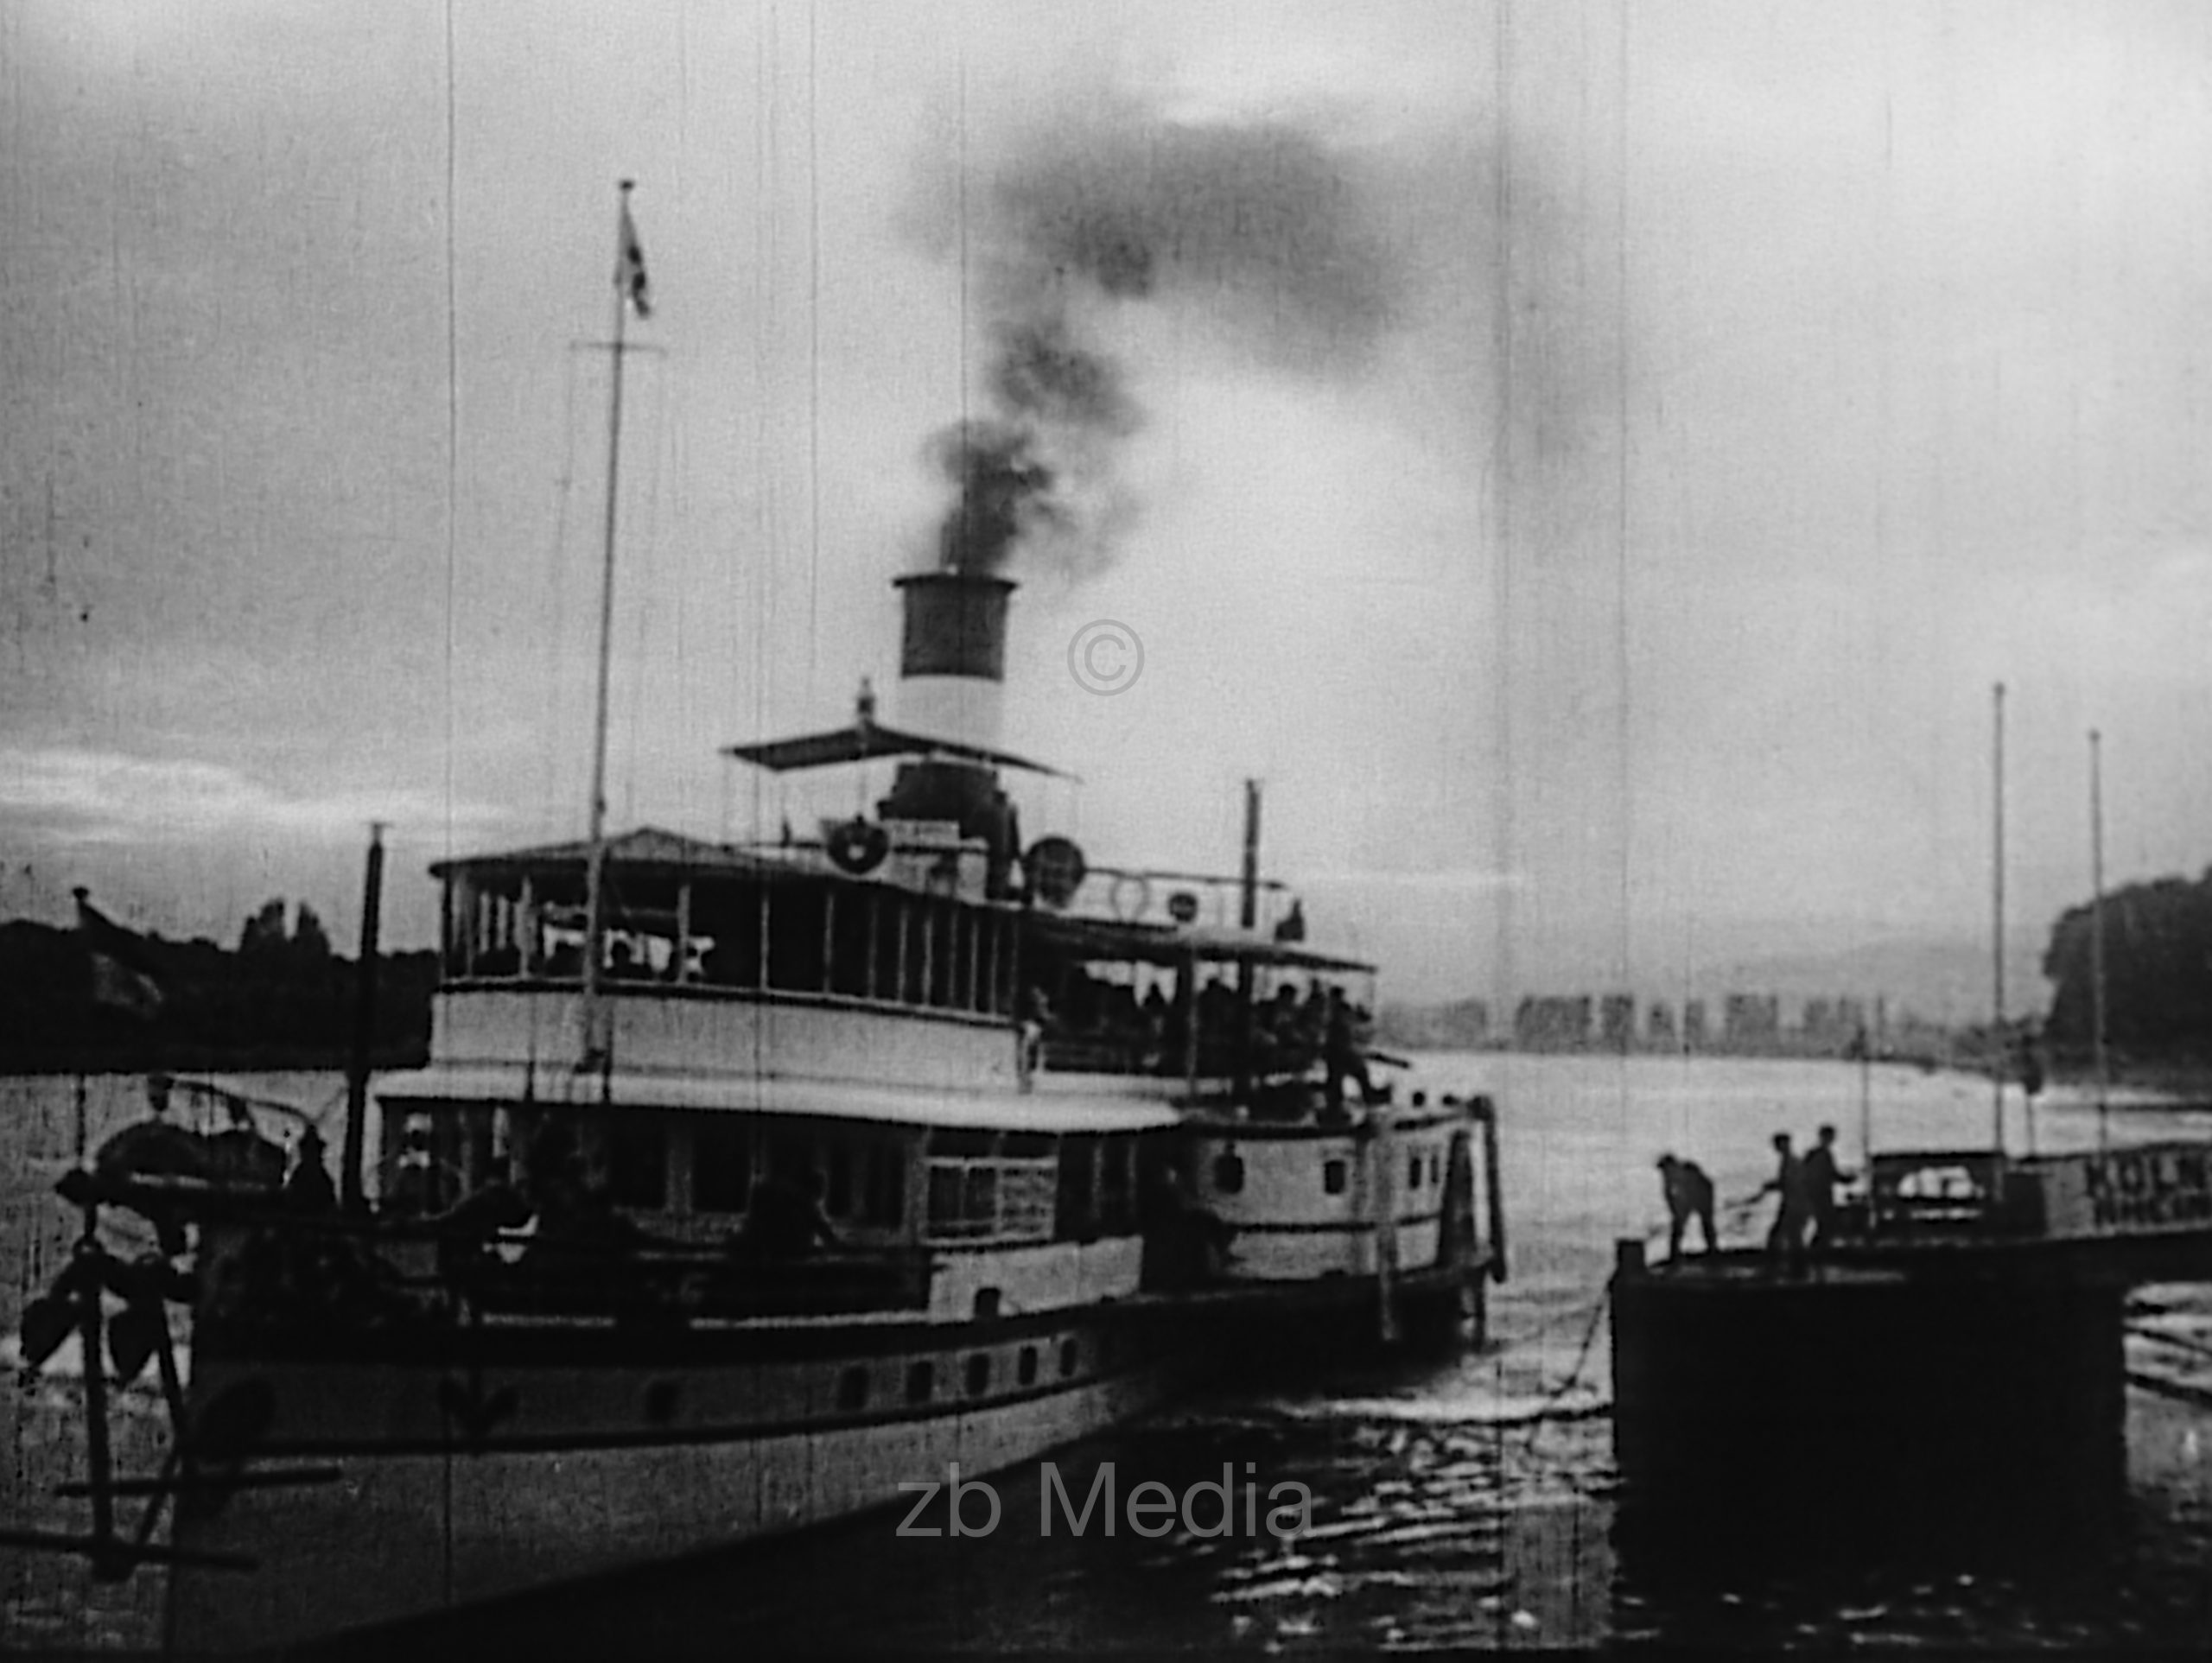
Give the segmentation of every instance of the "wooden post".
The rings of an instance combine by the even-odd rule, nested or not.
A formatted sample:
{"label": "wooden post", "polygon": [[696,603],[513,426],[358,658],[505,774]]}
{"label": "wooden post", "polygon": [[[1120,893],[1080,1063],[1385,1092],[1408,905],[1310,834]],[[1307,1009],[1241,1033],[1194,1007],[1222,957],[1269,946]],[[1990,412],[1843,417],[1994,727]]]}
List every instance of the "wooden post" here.
{"label": "wooden post", "polygon": [[348,1071],[346,1108],[340,1158],[340,1187],[341,1205],[346,1211],[359,1211],[365,1206],[363,1174],[368,1084],[375,1036],[381,892],[384,865],[383,824],[373,822],[365,863],[357,978],[357,994],[353,1046]]}
{"label": "wooden post", "polygon": [[1393,1107],[1382,1103],[1369,1109],[1372,1135],[1367,1140],[1370,1165],[1370,1181],[1366,1187],[1373,1234],[1378,1316],[1378,1337],[1384,1345],[1395,1345],[1400,1336],[1395,1289],[1399,1267],[1396,1208],[1395,1151]]}

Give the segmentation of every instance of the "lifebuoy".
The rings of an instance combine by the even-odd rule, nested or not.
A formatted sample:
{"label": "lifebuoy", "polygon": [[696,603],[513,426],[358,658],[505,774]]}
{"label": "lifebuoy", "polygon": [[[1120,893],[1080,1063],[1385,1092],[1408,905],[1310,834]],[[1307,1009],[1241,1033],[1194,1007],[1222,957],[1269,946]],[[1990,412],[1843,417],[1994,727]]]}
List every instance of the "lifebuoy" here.
{"label": "lifebuoy", "polygon": [[890,839],[881,826],[857,817],[841,823],[830,830],[826,845],[830,860],[843,871],[858,876],[870,873],[881,865],[890,851]]}

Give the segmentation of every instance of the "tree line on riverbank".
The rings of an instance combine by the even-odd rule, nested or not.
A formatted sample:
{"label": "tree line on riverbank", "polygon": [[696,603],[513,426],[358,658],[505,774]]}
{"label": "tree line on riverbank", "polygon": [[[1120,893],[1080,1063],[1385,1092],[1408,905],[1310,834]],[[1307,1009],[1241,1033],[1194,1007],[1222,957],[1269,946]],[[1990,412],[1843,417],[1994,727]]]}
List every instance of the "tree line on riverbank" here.
{"label": "tree line on riverbank", "polygon": [[[1662,1000],[1643,1006],[1627,993],[1526,998],[1510,1012],[1495,1012],[1479,998],[1431,1006],[1388,1006],[1380,1028],[1386,1043],[1410,1048],[1591,1051],[1688,1050],[1707,1054],[1853,1057],[1863,1043],[1877,1056],[1943,1066],[1984,1068],[2000,1048],[2020,1068],[2031,1055],[2066,1073],[2086,1074],[2094,1057],[2096,907],[2085,904],[2068,910],[2053,924],[2041,967],[2051,993],[2046,1008],[2024,1008],[2016,987],[2005,1035],[1993,1036],[1986,1019],[1957,1028],[1923,1020],[1878,997],[1805,999],[1796,1020],[1789,1021],[1774,997],[1735,993],[1717,1006],[1720,1019],[1708,1022],[1704,1000],[1686,1000],[1678,1013]],[[2212,1078],[2212,869],[2196,880],[2171,876],[2126,886],[2107,896],[2102,905],[2107,1047],[2114,1070],[2131,1078]]]}
{"label": "tree line on riverbank", "polygon": [[[313,910],[273,899],[245,921],[235,949],[203,938],[181,943],[121,930],[91,911],[76,930],[20,920],[0,924],[0,1071],[342,1066],[351,1051],[358,994],[357,963],[337,954]],[[2117,889],[2102,903],[2107,1042],[2117,1070],[2212,1071],[2212,869],[2195,880],[2170,876]],[[2052,1063],[2072,1072],[2087,1069],[2094,1055],[2096,911],[2087,904],[2067,910],[2054,924],[2042,967],[2052,990],[2048,1012],[2028,1018]],[[417,1065],[427,1057],[430,1000],[438,976],[436,954],[425,950],[380,956],[372,1057],[378,1067]],[[1438,1007],[1390,1006],[1382,1026],[1386,1044],[1478,1048],[1516,1043],[1479,999]],[[1573,1049],[1613,1048],[1624,1032],[1616,1001],[1599,1001],[1587,1020],[1587,1039]],[[1824,1023],[1817,1054],[1848,1054],[1850,1023]],[[1931,1054],[1938,1037],[1917,1024],[1908,1055]],[[1738,1050],[1723,1023],[1699,1049]],[[1978,1041],[1971,1031],[1951,1037],[1969,1052]]]}
{"label": "tree line on riverbank", "polygon": [[[272,900],[245,921],[235,949],[203,937],[182,942],[122,930],[92,912],[77,930],[63,930],[20,919],[0,924],[0,1072],[132,1071],[151,1069],[322,1069],[345,1066],[353,1044],[359,987],[357,961],[336,954],[313,909]],[[436,955],[423,951],[379,955],[372,1057],[378,1067],[418,1065],[428,1055],[429,1000],[437,978]]]}

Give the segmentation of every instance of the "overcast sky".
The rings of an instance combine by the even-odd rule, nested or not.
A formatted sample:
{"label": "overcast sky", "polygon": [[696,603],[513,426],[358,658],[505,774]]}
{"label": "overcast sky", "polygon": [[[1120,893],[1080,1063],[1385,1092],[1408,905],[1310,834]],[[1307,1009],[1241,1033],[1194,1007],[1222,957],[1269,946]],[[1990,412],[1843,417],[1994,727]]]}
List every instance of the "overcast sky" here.
{"label": "overcast sky", "polygon": [[[1323,937],[1382,955],[1399,993],[1508,991],[1568,978],[1669,981],[1707,955],[1986,930],[1992,682],[2007,682],[2012,927],[2032,940],[2089,888],[2086,731],[2104,730],[2110,878],[2200,872],[2212,859],[2211,396],[2212,13],[2196,4],[270,4],[0,0],[0,911],[62,921],[74,883],[138,926],[226,937],[268,895],[306,898],[351,942],[365,822],[395,822],[387,940],[425,942],[435,906],[423,866],[441,856],[582,829],[605,432],[616,180],[631,175],[657,306],[628,371],[616,652],[613,817],[729,836],[874,799],[880,776],[791,794],[716,758],[721,744],[843,720],[860,676],[895,671],[894,574],[927,562],[947,497],[931,438],[994,409],[993,344],[1046,285],[1056,328],[1115,378],[1116,421],[1058,444],[1069,518],[1020,555],[1006,740],[1084,777],[1031,795],[1026,828],[1071,828],[1100,860],[1235,866],[1243,778],[1265,781],[1268,866],[1306,885]],[[1141,638],[1142,675],[1103,698],[1069,675],[1069,639],[1103,619]],[[1096,260],[1096,224],[1143,240],[1141,282]]]}

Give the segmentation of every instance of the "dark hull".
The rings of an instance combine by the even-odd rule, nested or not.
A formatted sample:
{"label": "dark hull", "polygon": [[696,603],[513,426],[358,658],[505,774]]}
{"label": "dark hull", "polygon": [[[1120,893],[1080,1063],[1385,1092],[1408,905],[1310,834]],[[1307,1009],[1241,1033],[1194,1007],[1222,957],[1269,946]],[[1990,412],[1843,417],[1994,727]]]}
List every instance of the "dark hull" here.
{"label": "dark hull", "polygon": [[[194,1397],[202,1409],[226,1396],[269,1417],[249,1466],[327,1469],[329,1482],[237,1491],[186,1507],[175,1531],[180,1546],[254,1558],[252,1573],[179,1571],[171,1580],[175,1641],[188,1651],[276,1646],[401,1622],[766,1539],[899,1504],[903,1485],[996,1472],[1128,1420],[1212,1381],[1295,1358],[1331,1361],[1373,1352],[1381,1324],[1374,1282],[1339,1277],[1314,1284],[1144,1295],[1102,1305],[958,1323],[861,1320],[626,1333],[610,1325],[492,1324],[432,1339],[361,1336],[346,1347],[210,1333],[195,1361]],[[1399,1329],[1411,1337],[1449,1332],[1467,1297],[1462,1275],[1434,1269],[1405,1279],[1397,1292]]]}

